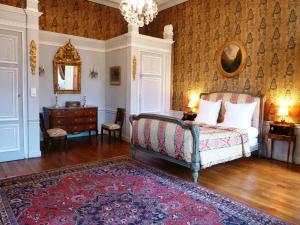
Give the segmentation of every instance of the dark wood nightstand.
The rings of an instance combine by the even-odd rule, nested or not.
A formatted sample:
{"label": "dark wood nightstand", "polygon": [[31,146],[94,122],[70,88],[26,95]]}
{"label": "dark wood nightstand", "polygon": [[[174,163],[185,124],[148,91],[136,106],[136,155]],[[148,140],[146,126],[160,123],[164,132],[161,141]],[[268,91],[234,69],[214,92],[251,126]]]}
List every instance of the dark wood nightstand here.
{"label": "dark wood nightstand", "polygon": [[193,112],[184,112],[184,114],[182,120],[185,121],[185,120],[194,121],[194,120],[197,116],[197,114]]}
{"label": "dark wood nightstand", "polygon": [[[276,122],[272,124],[271,123],[269,132],[266,136],[266,138],[267,142],[270,138],[271,140],[271,160],[273,157],[273,141],[277,140],[278,141],[284,141],[288,143],[287,158],[287,162],[289,162],[291,148],[291,144],[293,144],[292,155],[292,163],[294,163],[294,159],[296,144],[296,135],[294,135],[294,124],[283,124]],[[266,154],[268,157],[268,146],[267,144],[266,150]]]}

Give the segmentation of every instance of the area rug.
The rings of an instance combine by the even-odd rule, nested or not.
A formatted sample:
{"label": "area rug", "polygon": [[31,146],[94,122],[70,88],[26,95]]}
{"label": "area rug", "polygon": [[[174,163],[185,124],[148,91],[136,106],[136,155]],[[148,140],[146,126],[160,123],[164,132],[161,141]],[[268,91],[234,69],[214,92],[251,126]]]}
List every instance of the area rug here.
{"label": "area rug", "polygon": [[225,224],[272,224],[280,225],[286,223],[276,218],[251,208],[197,185],[170,175],[137,161],[123,157],[108,161],[54,170],[32,175],[13,178],[0,181],[0,210],[2,223],[6,225],[13,224],[27,225],[36,224],[71,225],[118,224],[208,224],[220,225]]}

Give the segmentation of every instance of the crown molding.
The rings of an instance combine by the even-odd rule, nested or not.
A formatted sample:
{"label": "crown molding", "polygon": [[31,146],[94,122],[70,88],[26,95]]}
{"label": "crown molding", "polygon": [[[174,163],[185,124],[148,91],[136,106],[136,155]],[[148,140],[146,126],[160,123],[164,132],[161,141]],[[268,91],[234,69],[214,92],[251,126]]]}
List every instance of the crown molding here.
{"label": "crown molding", "polygon": [[162,11],[168,8],[170,8],[174,6],[188,1],[189,0],[168,0],[166,1],[165,1],[161,3],[158,5],[159,11]]}
{"label": "crown molding", "polygon": [[[163,10],[174,6],[185,2],[189,0],[165,0],[160,3],[158,3],[158,7],[159,11],[161,11]],[[89,0],[89,1],[104,5],[115,8],[119,9],[119,3],[118,3],[114,0]]]}
{"label": "crown molding", "polygon": [[114,1],[110,0],[87,0],[89,1],[100,4],[115,8],[118,8],[119,10],[119,6],[120,4]]}

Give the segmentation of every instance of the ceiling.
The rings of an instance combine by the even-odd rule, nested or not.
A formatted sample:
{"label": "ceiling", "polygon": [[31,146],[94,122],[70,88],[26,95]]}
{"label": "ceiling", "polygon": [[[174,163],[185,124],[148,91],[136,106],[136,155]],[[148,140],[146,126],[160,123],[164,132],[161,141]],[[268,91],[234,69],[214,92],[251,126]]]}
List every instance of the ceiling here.
{"label": "ceiling", "polygon": [[[156,0],[158,4],[159,11],[163,10],[167,8],[169,8],[175,5],[188,1],[189,0]],[[116,8],[119,8],[119,3],[120,5],[121,0],[88,0],[90,1],[105,5]]]}

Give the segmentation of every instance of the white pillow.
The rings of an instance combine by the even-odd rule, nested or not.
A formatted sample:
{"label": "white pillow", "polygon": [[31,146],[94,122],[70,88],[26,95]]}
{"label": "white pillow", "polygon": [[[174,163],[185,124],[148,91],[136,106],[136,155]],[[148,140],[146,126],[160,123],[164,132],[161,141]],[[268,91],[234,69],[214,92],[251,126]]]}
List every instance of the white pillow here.
{"label": "white pillow", "polygon": [[233,104],[230,102],[225,102],[225,108],[224,123],[226,124],[230,124],[235,127],[238,128],[246,128],[251,127],[253,114],[257,104],[256,102],[249,104]]}
{"label": "white pillow", "polygon": [[220,100],[216,102],[207,101],[202,99],[200,99],[198,111],[197,116],[195,120],[197,122],[204,123],[210,125],[216,125],[222,101]]}

